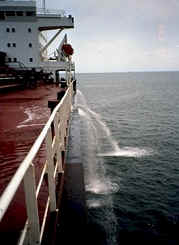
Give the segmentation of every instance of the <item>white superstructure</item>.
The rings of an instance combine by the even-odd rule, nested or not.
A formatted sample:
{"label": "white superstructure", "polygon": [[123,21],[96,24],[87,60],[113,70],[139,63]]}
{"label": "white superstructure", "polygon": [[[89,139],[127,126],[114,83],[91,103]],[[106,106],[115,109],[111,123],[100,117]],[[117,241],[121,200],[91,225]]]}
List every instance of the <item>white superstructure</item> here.
{"label": "white superstructure", "polygon": [[[16,67],[37,68],[46,70],[51,71],[55,74],[56,70],[66,70],[70,62],[72,69],[74,69],[74,65],[70,60],[62,54],[61,49],[63,43],[67,43],[67,39],[66,35],[50,57],[48,57],[48,53],[47,51],[50,46],[53,45],[53,41],[58,37],[62,30],[69,28],[74,28],[74,18],[70,15],[65,17],[64,11],[60,10],[49,10],[44,8],[40,9],[37,9],[35,1],[12,1],[0,0],[0,52],[4,52],[6,56],[5,59],[5,63],[10,67]],[[46,32],[52,30],[56,30],[56,33],[50,36],[50,40],[47,40]]]}

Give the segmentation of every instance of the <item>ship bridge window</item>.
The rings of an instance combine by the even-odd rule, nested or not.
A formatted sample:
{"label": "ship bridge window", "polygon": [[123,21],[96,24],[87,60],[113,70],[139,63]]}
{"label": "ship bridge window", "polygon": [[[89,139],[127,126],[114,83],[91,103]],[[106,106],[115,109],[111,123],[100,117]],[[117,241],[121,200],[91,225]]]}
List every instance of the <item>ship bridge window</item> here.
{"label": "ship bridge window", "polygon": [[11,47],[11,44],[9,43],[7,43],[7,47]]}
{"label": "ship bridge window", "polygon": [[33,58],[29,58],[29,62],[33,62]]}
{"label": "ship bridge window", "polygon": [[16,47],[16,43],[13,43],[13,47]]}
{"label": "ship bridge window", "polygon": [[6,16],[15,16],[15,11],[6,11]]}
{"label": "ship bridge window", "polygon": [[10,32],[10,28],[6,28],[6,32]]}
{"label": "ship bridge window", "polygon": [[35,12],[31,11],[27,11],[29,12],[26,12],[26,16],[35,16]]}
{"label": "ship bridge window", "polygon": [[8,58],[8,62],[11,62],[11,58]]}
{"label": "ship bridge window", "polygon": [[28,31],[29,33],[32,32],[31,28],[28,28]]}
{"label": "ship bridge window", "polygon": [[16,62],[17,62],[17,58],[14,58],[13,61]]}
{"label": "ship bridge window", "polygon": [[23,11],[17,11],[16,14],[18,16],[23,16]]}
{"label": "ship bridge window", "polygon": [[4,20],[5,18],[5,16],[4,11],[0,11],[0,20]]}
{"label": "ship bridge window", "polygon": [[12,32],[15,32],[15,28],[12,28]]}
{"label": "ship bridge window", "polygon": [[32,47],[32,43],[29,43],[29,47],[31,48]]}

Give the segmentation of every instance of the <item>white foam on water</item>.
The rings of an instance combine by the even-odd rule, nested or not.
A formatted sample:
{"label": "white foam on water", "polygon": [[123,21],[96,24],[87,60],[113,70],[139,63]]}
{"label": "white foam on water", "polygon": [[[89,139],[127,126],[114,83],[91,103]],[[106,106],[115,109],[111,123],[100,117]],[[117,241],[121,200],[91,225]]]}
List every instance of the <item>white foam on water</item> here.
{"label": "white foam on water", "polygon": [[98,180],[92,182],[86,186],[86,191],[96,194],[106,195],[115,193],[119,191],[119,185],[117,183],[113,183],[109,181],[103,182],[102,182]]}
{"label": "white foam on water", "polygon": [[100,115],[89,108],[86,102],[84,95],[78,90],[76,95],[75,108],[78,109],[78,112],[82,119],[83,125],[81,128],[83,137],[83,142],[82,146],[84,159],[83,158],[84,168],[85,186],[87,197],[87,204],[89,208],[93,208],[98,209],[98,218],[97,222],[104,228],[106,232],[106,236],[107,244],[117,245],[116,235],[117,233],[117,220],[113,208],[113,194],[119,191],[120,188],[118,184],[113,182],[106,173],[106,169],[103,157],[97,157],[97,154],[100,153],[103,146],[103,139],[105,139],[110,149],[115,152],[119,150],[119,146],[112,136],[110,130],[102,119]]}
{"label": "white foam on water", "polygon": [[118,148],[118,150],[116,151],[107,152],[103,153],[99,153],[98,156],[110,156],[119,157],[117,156],[124,157],[133,157],[138,158],[151,155],[153,154],[153,150],[152,149],[133,147],[124,147],[122,148]]}
{"label": "white foam on water", "polygon": [[101,200],[91,199],[89,200],[87,200],[87,206],[91,208],[98,208],[102,206],[103,206],[103,202]]}
{"label": "white foam on water", "polygon": [[85,117],[87,117],[87,115],[83,110],[79,108],[78,111],[79,115]]}

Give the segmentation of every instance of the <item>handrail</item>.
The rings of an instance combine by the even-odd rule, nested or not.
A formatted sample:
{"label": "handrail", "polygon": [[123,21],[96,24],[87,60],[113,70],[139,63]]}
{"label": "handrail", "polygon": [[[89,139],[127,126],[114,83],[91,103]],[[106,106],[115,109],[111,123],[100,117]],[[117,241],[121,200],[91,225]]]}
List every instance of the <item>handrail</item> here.
{"label": "handrail", "polygon": [[65,11],[63,10],[50,9],[38,8],[37,9],[37,15],[49,15],[49,14],[53,15],[57,15],[63,17],[65,17]]}
{"label": "handrail", "polygon": [[[49,189],[50,203],[50,210],[55,212],[56,208],[56,203],[54,181],[55,176],[54,172],[55,172],[58,166],[59,172],[63,172],[61,158],[61,152],[65,149],[59,149],[64,143],[64,139],[66,136],[66,131],[68,126],[68,122],[70,115],[71,109],[71,105],[73,90],[72,83],[70,83],[68,88],[65,94],[62,99],[53,111],[49,119],[41,132],[39,136],[31,148],[29,152],[19,167],[8,185],[4,191],[0,199],[0,221],[2,220],[22,181],[24,181],[25,194],[26,198],[26,207],[29,221],[29,225],[33,225],[30,221],[32,215],[32,220],[34,220],[34,215],[36,215],[35,227],[30,227],[30,231],[33,232],[33,228],[36,234],[31,234],[31,241],[29,241],[29,244],[33,244],[34,240],[39,243],[41,242],[42,235],[40,231],[39,224],[39,220],[37,206],[37,197],[39,190],[39,184],[36,191],[35,177],[33,177],[34,173],[34,169],[33,162],[43,143],[45,140],[46,146],[47,158],[45,162],[48,174]],[[29,190],[28,182],[34,179],[33,189]],[[54,126],[55,134],[55,138],[52,138],[52,123]],[[57,159],[56,167],[55,168],[53,160],[56,153]],[[29,211],[32,207],[27,207],[31,204],[28,203],[30,202],[34,209],[35,209],[33,213]],[[34,191],[33,197],[29,197],[29,192],[32,194]],[[44,175],[44,171],[42,171],[43,177]],[[42,180],[39,181],[42,183]],[[27,228],[27,224],[25,227]]]}

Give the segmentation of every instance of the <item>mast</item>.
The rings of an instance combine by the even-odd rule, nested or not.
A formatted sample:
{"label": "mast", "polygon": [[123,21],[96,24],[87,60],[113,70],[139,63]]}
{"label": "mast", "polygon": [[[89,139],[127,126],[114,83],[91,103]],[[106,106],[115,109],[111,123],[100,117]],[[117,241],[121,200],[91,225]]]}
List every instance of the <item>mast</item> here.
{"label": "mast", "polygon": [[46,2],[47,1],[43,0],[42,7],[45,13],[46,6]]}

